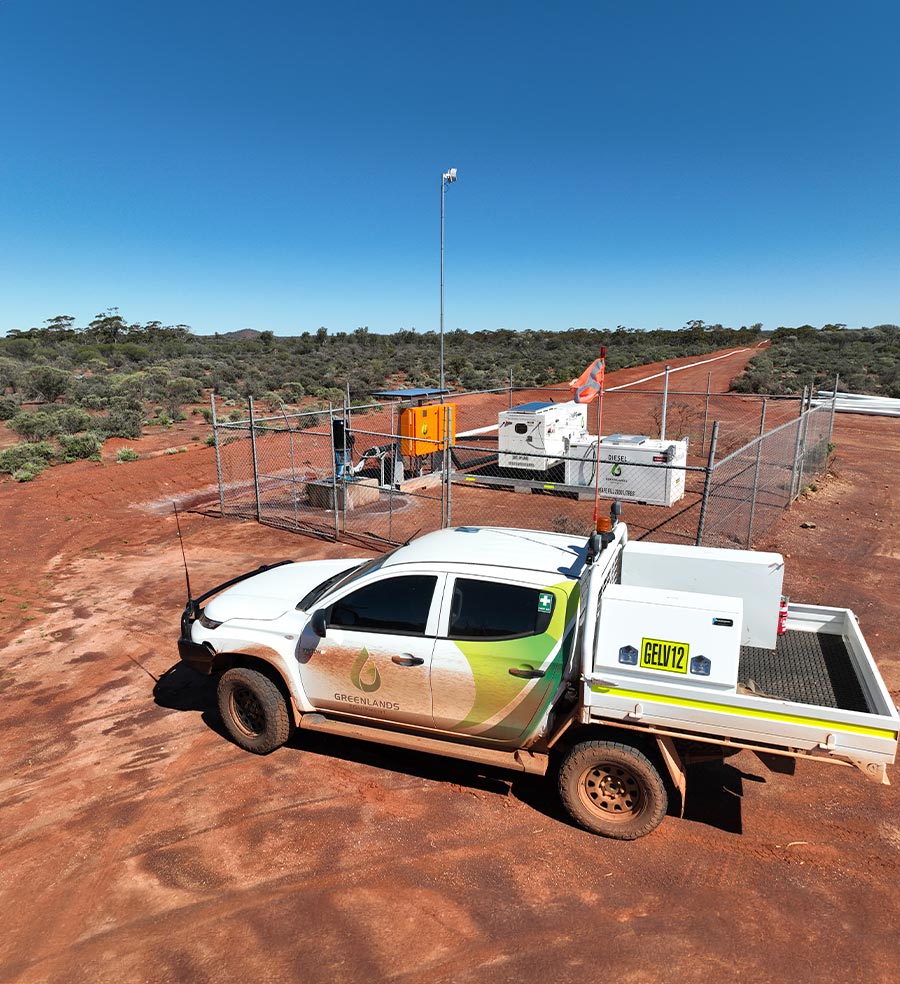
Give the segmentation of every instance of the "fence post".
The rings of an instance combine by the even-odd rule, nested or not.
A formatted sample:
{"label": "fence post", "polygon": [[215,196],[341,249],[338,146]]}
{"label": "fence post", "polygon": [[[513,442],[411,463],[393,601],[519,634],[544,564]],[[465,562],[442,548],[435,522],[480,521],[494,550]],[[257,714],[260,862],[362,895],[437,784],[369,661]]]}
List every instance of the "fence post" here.
{"label": "fence post", "polygon": [[291,468],[291,494],[295,525],[295,529],[299,529],[298,498],[298,487],[295,464],[294,441],[294,433],[287,415],[282,403],[281,410],[289,436],[289,444]]}
{"label": "fence post", "polygon": [[665,372],[664,385],[662,399],[661,419],[660,430],[660,441],[665,439],[669,382],[670,365],[666,363]]}
{"label": "fence post", "polygon": [[344,414],[346,433],[351,432],[351,410],[349,382],[348,380],[345,385],[345,398],[346,408]]}
{"label": "fence post", "polygon": [[833,395],[830,417],[828,436],[828,445],[832,444],[835,415],[836,409],[837,393],[839,381],[839,373],[836,373],[834,382]]}
{"label": "fence post", "polygon": [[801,399],[801,409],[800,414],[797,419],[797,431],[794,452],[794,457],[791,480],[791,485],[787,505],[791,504],[799,493],[799,487],[797,484],[798,474],[798,470],[801,454],[801,446],[803,422],[803,407],[806,396],[806,387],[804,387],[803,393]]}
{"label": "fence post", "polygon": [[750,549],[752,538],[752,532],[759,482],[759,476],[761,460],[762,440],[765,430],[765,423],[767,400],[763,398],[760,418],[759,439],[757,443],[757,451],[754,474],[753,486],[746,544],[746,549]]}
{"label": "fence post", "polygon": [[334,411],[333,404],[329,401],[329,430],[331,446],[332,480],[332,487],[333,507],[335,530],[335,540],[339,539],[340,533],[340,527],[339,512],[337,494],[337,468],[336,449],[334,435]]}
{"label": "fence post", "polygon": [[712,476],[715,465],[715,457],[717,442],[719,422],[715,420],[712,431],[702,501],[696,541],[696,546],[701,546],[707,512]]}
{"label": "fence post", "polygon": [[451,495],[452,483],[451,479],[452,471],[450,434],[451,430],[451,411],[449,406],[445,406],[444,411],[444,479],[446,486],[445,514],[443,528],[449,528],[451,521]]}
{"label": "fence post", "polygon": [[708,422],[709,408],[711,388],[711,371],[708,375],[708,377],[705,406],[703,437],[701,447],[701,455],[705,449],[706,445]]}
{"label": "fence post", "polygon": [[219,490],[220,513],[224,518],[224,492],[219,441],[217,415],[216,416],[215,396],[214,392],[210,392],[211,416],[211,422],[213,430],[216,464],[217,478]]}
{"label": "fence post", "polygon": [[259,473],[255,429],[255,423],[253,399],[251,395],[248,399],[250,425],[252,458],[257,522],[261,522],[260,492],[259,485]]}

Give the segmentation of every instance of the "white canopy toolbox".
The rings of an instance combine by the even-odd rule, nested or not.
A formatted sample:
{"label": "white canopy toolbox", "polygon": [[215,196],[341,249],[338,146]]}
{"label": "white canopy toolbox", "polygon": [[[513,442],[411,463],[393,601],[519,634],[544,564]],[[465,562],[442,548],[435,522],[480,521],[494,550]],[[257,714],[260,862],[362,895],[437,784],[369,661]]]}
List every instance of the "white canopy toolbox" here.
{"label": "white canopy toolbox", "polygon": [[608,586],[602,596],[594,668],[595,673],[610,675],[623,683],[656,680],[733,692],[737,687],[743,605],[739,598],[663,589],[612,584]]}
{"label": "white canopy toolbox", "polygon": [[624,547],[622,553],[621,583],[625,585],[738,597],[743,601],[743,631],[738,644],[773,649],[777,640],[778,611],[783,589],[784,561],[779,553],[700,547],[687,545],[630,541]]}

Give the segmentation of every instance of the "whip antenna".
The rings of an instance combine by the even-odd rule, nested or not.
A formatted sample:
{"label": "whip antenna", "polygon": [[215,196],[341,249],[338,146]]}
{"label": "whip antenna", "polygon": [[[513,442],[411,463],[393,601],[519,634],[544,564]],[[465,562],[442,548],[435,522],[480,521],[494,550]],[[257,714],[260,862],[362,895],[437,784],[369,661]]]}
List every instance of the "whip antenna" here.
{"label": "whip antenna", "polygon": [[186,582],[188,601],[192,602],[192,595],[188,569],[180,524],[179,514],[176,503],[173,500],[173,509],[175,514],[178,537],[181,549],[184,567]]}

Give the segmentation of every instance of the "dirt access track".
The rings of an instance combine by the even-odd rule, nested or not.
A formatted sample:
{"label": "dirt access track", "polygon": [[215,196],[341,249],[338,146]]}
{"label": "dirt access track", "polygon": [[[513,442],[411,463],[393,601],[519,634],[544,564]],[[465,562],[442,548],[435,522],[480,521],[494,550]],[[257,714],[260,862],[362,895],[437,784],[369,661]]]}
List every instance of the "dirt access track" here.
{"label": "dirt access track", "polygon": [[[240,981],[588,981],[897,981],[900,956],[900,770],[891,787],[875,786],[853,770],[801,761],[794,776],[771,771],[751,753],[690,769],[686,818],[670,816],[652,836],[630,844],[603,840],[572,826],[543,780],[304,732],[268,758],[245,754],[223,737],[211,683],[177,665],[176,639],[185,586],[171,505],[214,501],[214,452],[189,439],[204,432],[197,420],[136,443],[142,460],[128,464],[82,462],[49,470],[29,484],[0,483],[3,577],[0,813],[0,980],[5,982]],[[834,474],[786,513],[765,545],[787,554],[787,585],[793,599],[853,607],[895,699],[900,698],[897,607],[900,590],[900,512],[893,496],[900,437],[898,420],[838,416]],[[195,592],[268,560],[360,555],[360,550],[188,510],[181,519]],[[750,354],[680,373],[681,383],[724,390]],[[610,386],[636,378],[648,369],[615,373]],[[185,454],[161,453],[187,444]]]}

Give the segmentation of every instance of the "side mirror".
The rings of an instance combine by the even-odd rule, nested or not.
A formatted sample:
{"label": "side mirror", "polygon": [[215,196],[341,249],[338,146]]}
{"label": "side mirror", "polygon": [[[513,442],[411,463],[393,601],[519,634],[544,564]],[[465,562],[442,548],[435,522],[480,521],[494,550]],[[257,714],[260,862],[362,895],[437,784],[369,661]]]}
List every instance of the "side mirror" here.
{"label": "side mirror", "polygon": [[326,637],[326,614],[324,609],[318,609],[312,615],[310,621],[310,627],[315,634],[321,638]]}

